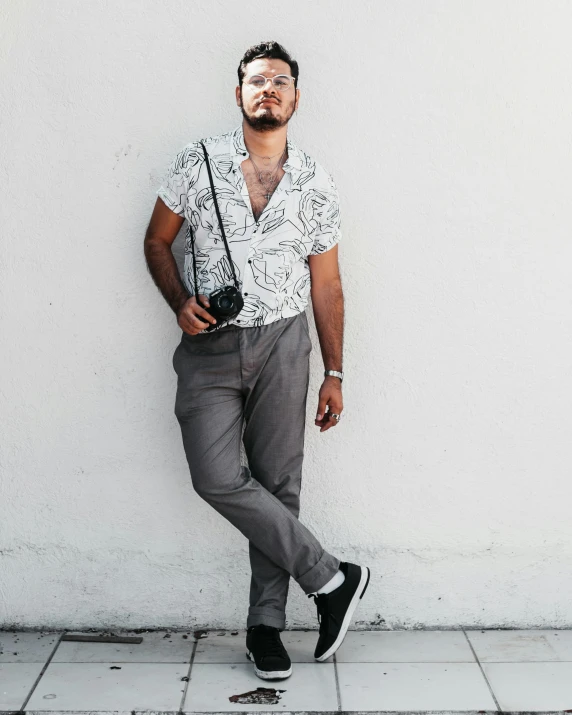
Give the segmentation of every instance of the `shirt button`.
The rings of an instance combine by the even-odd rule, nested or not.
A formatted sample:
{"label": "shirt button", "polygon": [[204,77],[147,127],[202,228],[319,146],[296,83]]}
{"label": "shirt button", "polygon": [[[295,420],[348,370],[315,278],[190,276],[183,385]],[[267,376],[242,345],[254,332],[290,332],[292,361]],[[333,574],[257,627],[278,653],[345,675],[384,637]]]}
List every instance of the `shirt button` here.
{"label": "shirt button", "polygon": [[248,293],[244,293],[245,296],[248,296]]}
{"label": "shirt button", "polygon": [[250,260],[249,258],[248,263],[251,264],[252,262],[251,258]]}
{"label": "shirt button", "polygon": [[242,321],[239,319],[238,318],[236,322],[239,323]]}

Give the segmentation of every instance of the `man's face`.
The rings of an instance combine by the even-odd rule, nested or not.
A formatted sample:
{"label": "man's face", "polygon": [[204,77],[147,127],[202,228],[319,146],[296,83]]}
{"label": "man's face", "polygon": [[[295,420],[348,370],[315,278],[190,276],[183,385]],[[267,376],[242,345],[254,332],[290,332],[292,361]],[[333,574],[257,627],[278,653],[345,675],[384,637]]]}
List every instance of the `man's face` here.
{"label": "man's face", "polygon": [[269,78],[279,75],[286,75],[291,76],[291,70],[289,64],[279,59],[262,58],[254,60],[247,65],[243,82],[236,89],[236,95],[237,105],[241,107],[242,114],[248,124],[257,131],[271,131],[287,124],[298,105],[299,99],[299,90],[295,90],[293,80],[289,89],[285,91],[278,91],[269,80],[262,89],[255,89],[246,84],[247,80],[254,75],[262,75]]}

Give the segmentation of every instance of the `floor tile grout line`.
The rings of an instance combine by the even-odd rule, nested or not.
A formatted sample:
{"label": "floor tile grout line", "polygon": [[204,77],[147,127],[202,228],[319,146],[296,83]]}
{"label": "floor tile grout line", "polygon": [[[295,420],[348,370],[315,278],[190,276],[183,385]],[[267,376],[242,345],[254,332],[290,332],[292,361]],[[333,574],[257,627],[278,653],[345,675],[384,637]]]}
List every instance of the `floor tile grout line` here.
{"label": "floor tile grout line", "polygon": [[41,670],[32,687],[19,710],[23,712],[44,674],[52,660],[60,644],[63,637],[68,631],[67,630],[60,633],[56,643],[52,651]]}
{"label": "floor tile grout line", "polygon": [[[339,663],[357,663],[388,664],[447,664],[451,665],[462,664],[473,664],[475,660],[449,660],[445,661],[429,660],[416,660],[412,661],[394,660],[343,660]],[[502,663],[506,661],[498,661]]]}
{"label": "floor tile grout line", "polygon": [[194,660],[199,640],[199,639],[195,637],[194,643],[188,670],[187,673],[187,681],[186,681],[178,712],[179,715],[182,715],[188,690],[190,684],[192,667],[194,663]]}
{"label": "floor tile grout line", "polygon": [[341,694],[339,684],[339,677],[337,668],[337,664],[336,653],[333,654],[334,670],[336,692],[338,708],[338,712],[342,712],[341,698]]}
{"label": "floor tile grout line", "polygon": [[475,660],[478,665],[484,679],[497,708],[497,711],[502,713],[503,711],[498,701],[491,685],[485,673],[481,663],[479,660],[475,650],[469,638],[465,629],[462,629],[464,635],[470,648],[473,653]]}
{"label": "floor tile grout line", "polygon": [[489,664],[523,664],[546,663],[572,663],[572,660],[554,660],[556,659],[549,660],[544,659],[540,660],[500,660],[502,661],[488,660],[482,662]]}

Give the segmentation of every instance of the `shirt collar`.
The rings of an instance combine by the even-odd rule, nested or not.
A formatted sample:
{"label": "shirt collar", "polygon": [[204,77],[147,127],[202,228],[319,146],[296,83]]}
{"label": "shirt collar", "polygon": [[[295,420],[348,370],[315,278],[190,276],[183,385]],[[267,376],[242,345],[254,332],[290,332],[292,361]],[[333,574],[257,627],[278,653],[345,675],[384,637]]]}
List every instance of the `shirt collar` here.
{"label": "shirt collar", "polygon": [[[229,145],[229,153],[234,165],[242,163],[248,155],[244,140],[242,125],[238,125],[231,133]],[[291,139],[287,136],[287,141],[288,157],[282,168],[294,174],[302,171],[303,165],[303,160],[299,150]]]}

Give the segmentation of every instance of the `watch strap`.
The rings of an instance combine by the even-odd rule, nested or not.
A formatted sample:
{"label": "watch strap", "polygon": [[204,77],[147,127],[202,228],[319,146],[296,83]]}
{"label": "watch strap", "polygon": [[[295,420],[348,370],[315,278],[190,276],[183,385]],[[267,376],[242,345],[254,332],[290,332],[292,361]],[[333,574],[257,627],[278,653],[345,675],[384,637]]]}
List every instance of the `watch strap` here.
{"label": "watch strap", "polygon": [[343,372],[341,372],[333,370],[325,370],[324,372],[324,376],[333,376],[338,377],[342,382],[343,380]]}

